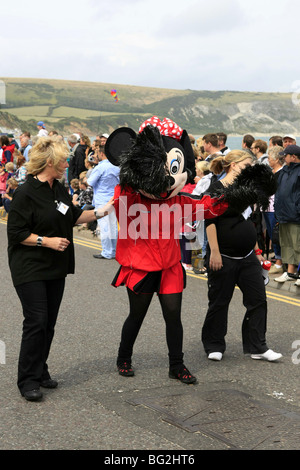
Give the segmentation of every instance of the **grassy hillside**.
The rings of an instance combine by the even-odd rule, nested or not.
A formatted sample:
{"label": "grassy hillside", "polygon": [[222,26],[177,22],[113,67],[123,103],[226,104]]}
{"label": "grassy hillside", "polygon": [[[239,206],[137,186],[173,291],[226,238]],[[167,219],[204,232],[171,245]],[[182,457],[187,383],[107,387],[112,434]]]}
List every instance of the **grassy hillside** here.
{"label": "grassy hillside", "polygon": [[[109,132],[120,126],[129,126],[135,129],[147,118],[155,114],[161,118],[168,116],[189,131],[198,134],[222,130],[229,133],[266,132],[294,131],[291,126],[297,127],[299,123],[299,110],[294,109],[290,94],[268,93],[247,93],[231,91],[208,91],[176,90],[90,82],[12,78],[2,78],[6,85],[6,104],[1,106],[1,111],[9,114],[16,127],[26,127],[32,131],[36,131],[36,121],[41,120],[46,122],[48,129],[53,128],[65,134],[80,130],[90,135],[94,135],[99,132]],[[118,103],[110,94],[111,89],[117,89]],[[1,125],[5,119],[2,112]]]}

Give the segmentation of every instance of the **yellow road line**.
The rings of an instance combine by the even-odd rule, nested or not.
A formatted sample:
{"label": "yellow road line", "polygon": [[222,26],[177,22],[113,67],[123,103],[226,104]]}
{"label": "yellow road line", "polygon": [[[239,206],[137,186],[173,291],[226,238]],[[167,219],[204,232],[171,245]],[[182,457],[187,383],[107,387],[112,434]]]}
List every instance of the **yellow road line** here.
{"label": "yellow road line", "polygon": [[86,240],[75,238],[73,238],[73,240],[74,244],[78,244],[79,245],[88,247],[97,249],[101,248],[101,244],[100,240],[93,242],[95,241]]}
{"label": "yellow road line", "polygon": [[297,299],[290,299],[286,297],[282,297],[282,298],[274,296],[273,293],[271,294],[266,291],[267,295],[267,298],[273,299],[275,300],[289,304],[300,307],[300,299],[298,302]]}
{"label": "yellow road line", "polygon": [[[281,302],[290,304],[296,306],[300,306],[300,299],[293,299],[290,297],[281,294],[273,293],[275,292],[266,291],[267,297],[274,300],[277,300]],[[74,240],[74,245],[75,244],[98,250],[101,249],[101,244],[100,240],[96,241],[85,240],[74,237],[73,242]],[[203,280],[207,280],[207,277],[205,276],[189,273],[187,271],[187,275],[194,278]],[[0,218],[0,223],[6,225],[7,221],[3,219]]]}
{"label": "yellow road line", "polygon": [[[298,306],[300,306],[300,299],[294,299],[290,297],[284,295],[271,292],[266,290],[267,298],[268,298],[293,305]],[[187,272],[187,276],[197,278],[203,280],[207,280],[207,277],[199,275],[194,274]],[[238,287],[235,288],[239,289]]]}

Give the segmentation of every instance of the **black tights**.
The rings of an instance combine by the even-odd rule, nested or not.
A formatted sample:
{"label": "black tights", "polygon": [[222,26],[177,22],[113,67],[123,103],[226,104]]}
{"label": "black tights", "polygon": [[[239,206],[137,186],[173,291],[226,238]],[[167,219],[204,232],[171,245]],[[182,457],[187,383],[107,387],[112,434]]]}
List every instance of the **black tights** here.
{"label": "black tights", "polygon": [[[183,342],[183,330],[181,320],[181,309],[182,293],[175,294],[159,294],[158,296],[162,309],[162,311],[166,326],[166,337],[169,354],[169,359],[170,367],[183,364],[183,354],[182,350]],[[125,321],[122,329],[121,340],[118,355],[117,363],[127,362],[131,363],[131,360],[134,344],[147,312],[154,293],[146,294],[137,294],[127,288],[130,310],[129,315]]]}

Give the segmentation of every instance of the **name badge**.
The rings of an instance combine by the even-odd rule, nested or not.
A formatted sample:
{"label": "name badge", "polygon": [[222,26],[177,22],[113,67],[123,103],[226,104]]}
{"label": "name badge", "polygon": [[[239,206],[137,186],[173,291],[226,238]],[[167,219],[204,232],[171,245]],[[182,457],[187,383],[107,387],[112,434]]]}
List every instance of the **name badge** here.
{"label": "name badge", "polygon": [[57,210],[63,214],[64,215],[66,214],[69,208],[70,207],[62,202],[58,202],[60,203],[57,203]]}

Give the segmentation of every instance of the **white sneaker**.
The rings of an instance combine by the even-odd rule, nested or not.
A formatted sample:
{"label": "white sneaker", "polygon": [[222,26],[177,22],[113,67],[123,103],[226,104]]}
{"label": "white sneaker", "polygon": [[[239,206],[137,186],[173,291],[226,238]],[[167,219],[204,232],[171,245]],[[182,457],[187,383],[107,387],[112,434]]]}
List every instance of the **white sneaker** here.
{"label": "white sneaker", "polygon": [[280,283],[284,283],[286,281],[292,281],[295,279],[291,277],[290,277],[287,272],[284,272],[281,276],[274,279],[276,281]]}
{"label": "white sneaker", "polygon": [[283,268],[282,266],[278,266],[278,268],[276,264],[275,264],[272,266],[271,267],[269,271],[269,274],[279,274],[283,273]]}
{"label": "white sneaker", "polygon": [[272,362],[277,360],[281,358],[282,356],[282,354],[281,353],[277,353],[270,349],[265,352],[266,353],[258,354],[251,354],[251,358],[253,359],[260,360],[266,360]]}
{"label": "white sneaker", "polygon": [[300,288],[300,278],[298,278],[294,284],[295,286],[299,286]]}
{"label": "white sneaker", "polygon": [[208,355],[208,359],[216,361],[220,361],[222,358],[223,354],[220,352],[213,352]]}

